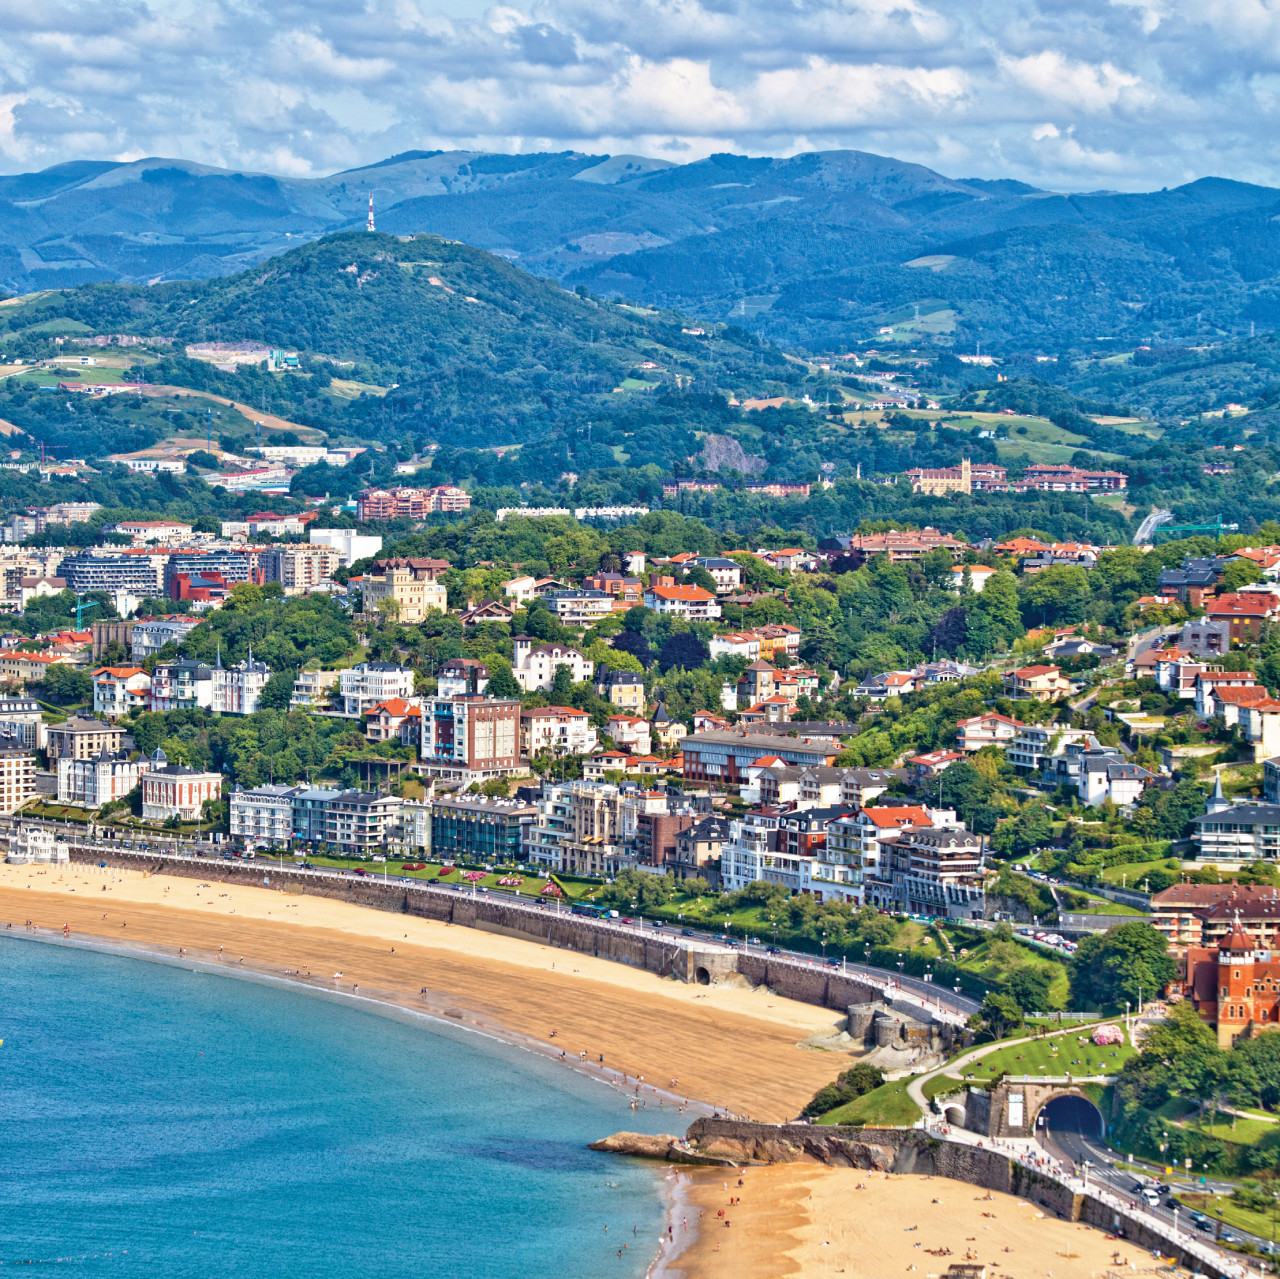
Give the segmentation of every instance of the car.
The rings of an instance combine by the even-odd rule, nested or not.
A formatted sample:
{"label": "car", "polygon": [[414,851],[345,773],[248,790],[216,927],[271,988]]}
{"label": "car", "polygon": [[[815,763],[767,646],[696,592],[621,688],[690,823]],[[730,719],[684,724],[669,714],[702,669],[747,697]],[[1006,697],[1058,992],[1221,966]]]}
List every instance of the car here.
{"label": "car", "polygon": [[427,882],[433,885],[438,885],[440,881],[438,877],[431,877]]}
{"label": "car", "polygon": [[626,924],[632,924],[636,921],[629,917],[621,917],[621,923]]}
{"label": "car", "polygon": [[1237,1244],[1239,1241],[1238,1237],[1228,1229],[1223,1228],[1218,1237],[1220,1242],[1227,1244]]}
{"label": "car", "polygon": [[767,954],[782,954],[782,949],[776,945],[770,945],[765,948]]}
{"label": "car", "polygon": [[1213,1223],[1207,1219],[1195,1222],[1196,1228],[1201,1231],[1212,1234],[1214,1229]]}

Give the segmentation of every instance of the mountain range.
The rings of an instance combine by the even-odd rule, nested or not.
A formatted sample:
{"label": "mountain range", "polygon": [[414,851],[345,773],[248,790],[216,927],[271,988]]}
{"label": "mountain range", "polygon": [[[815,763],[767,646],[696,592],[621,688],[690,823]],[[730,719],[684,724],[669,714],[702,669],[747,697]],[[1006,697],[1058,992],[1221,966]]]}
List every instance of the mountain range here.
{"label": "mountain range", "polygon": [[573,289],[667,307],[760,330],[778,341],[817,349],[875,339],[998,350],[1054,352],[1101,344],[1161,346],[1234,336],[1280,324],[1280,189],[1211,178],[1148,194],[1046,192],[1012,180],[952,179],[921,166],[854,150],[776,158],[717,155],[682,166],[638,156],[410,152],[326,178],[302,179],[223,170],[179,160],[86,161],[0,178],[0,285],[18,293],[106,280],[144,283],[228,275],[328,233],[360,228],[372,195],[379,230],[401,235],[426,231],[480,247]]}

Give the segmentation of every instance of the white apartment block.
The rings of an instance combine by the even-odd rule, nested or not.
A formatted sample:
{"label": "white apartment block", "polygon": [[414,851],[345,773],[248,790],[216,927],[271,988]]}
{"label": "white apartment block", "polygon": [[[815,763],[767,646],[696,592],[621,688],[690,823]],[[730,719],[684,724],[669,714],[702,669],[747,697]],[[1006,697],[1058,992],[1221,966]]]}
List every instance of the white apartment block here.
{"label": "white apartment block", "polygon": [[362,663],[353,668],[340,672],[339,681],[344,716],[358,718],[381,702],[396,698],[407,699],[414,695],[414,670],[391,663],[374,661]]}
{"label": "white apartment block", "polygon": [[136,666],[121,667],[105,667],[92,672],[94,714],[117,720],[138,708],[146,709],[152,682],[151,677],[142,667]]}
{"label": "white apartment block", "polygon": [[15,812],[35,794],[35,759],[27,748],[10,739],[0,741],[0,812],[7,815]]}
{"label": "white apartment block", "polygon": [[16,739],[17,743],[31,750],[45,749],[47,742],[47,727],[44,721],[40,705],[36,699],[24,697],[0,697],[0,739]]}
{"label": "white apartment block", "polygon": [[241,839],[256,845],[274,847],[287,846],[293,838],[293,797],[300,788],[286,785],[268,785],[246,790],[238,786],[230,794],[229,830],[233,839]]}
{"label": "white apartment block", "polygon": [[167,644],[180,644],[189,632],[200,624],[199,619],[179,616],[142,619],[134,623],[130,635],[130,649],[134,662],[140,662],[158,652]]}
{"label": "white apartment block", "polygon": [[381,536],[361,534],[349,529],[324,529],[312,528],[309,533],[309,540],[312,545],[328,547],[338,552],[342,566],[348,566],[357,560],[368,558],[377,555],[382,549],[383,540]]}
{"label": "white apartment block", "polygon": [[552,706],[522,711],[520,718],[520,746],[522,755],[532,757],[543,751],[567,755],[587,755],[599,746],[599,737],[586,712],[567,707]]}

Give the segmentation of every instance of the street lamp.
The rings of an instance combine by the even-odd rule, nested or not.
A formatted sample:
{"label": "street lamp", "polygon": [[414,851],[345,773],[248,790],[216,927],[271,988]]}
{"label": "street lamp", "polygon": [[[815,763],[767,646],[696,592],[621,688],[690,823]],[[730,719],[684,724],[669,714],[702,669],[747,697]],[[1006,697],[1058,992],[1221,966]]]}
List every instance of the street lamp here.
{"label": "street lamp", "polygon": [[825,949],[827,938],[827,933],[824,931],[821,936],[821,945],[823,962],[825,967]]}

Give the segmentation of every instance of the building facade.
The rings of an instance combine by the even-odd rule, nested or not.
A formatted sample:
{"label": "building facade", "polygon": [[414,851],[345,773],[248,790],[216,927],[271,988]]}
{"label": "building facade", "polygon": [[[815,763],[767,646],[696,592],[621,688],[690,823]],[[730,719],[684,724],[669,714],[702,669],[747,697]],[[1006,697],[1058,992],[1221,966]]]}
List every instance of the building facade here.
{"label": "building facade", "polygon": [[151,821],[165,821],[174,817],[184,821],[196,821],[200,819],[205,801],[220,799],[222,775],[215,773],[206,773],[181,765],[169,764],[163,750],[157,749],[150,760],[150,768],[142,777],[143,819]]}

